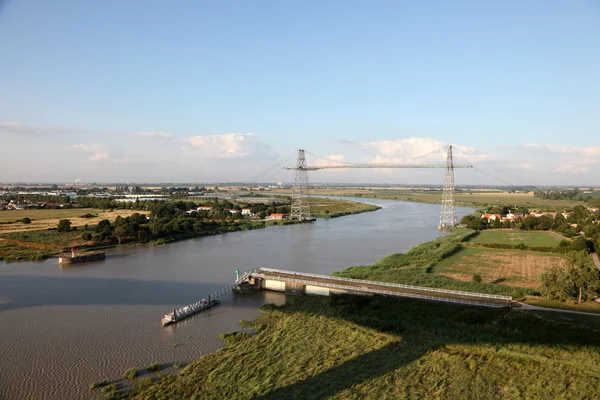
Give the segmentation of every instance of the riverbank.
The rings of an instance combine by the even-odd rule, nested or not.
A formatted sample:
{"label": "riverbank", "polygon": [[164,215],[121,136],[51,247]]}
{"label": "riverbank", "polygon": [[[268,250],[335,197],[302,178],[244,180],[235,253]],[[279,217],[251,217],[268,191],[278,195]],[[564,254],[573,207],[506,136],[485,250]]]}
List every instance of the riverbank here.
{"label": "riverbank", "polygon": [[[58,223],[58,217],[86,215],[86,209],[73,210],[26,210],[6,213],[17,214],[21,217],[44,218],[36,221],[44,224],[46,229],[30,230],[30,225],[16,221],[11,223],[12,229],[0,235],[0,261],[10,262],[23,261],[39,261],[65,252],[74,247],[77,252],[91,251],[124,245],[137,245],[145,243],[152,245],[160,245],[194,238],[217,235],[230,232],[245,231],[264,228],[268,226],[279,226],[303,223],[306,221],[283,220],[227,219],[220,221],[209,218],[192,217],[184,213],[185,219],[180,212],[162,220],[160,226],[150,227],[151,222],[145,220],[146,215],[122,210],[116,213],[108,212],[100,215],[114,217],[104,220],[116,224],[110,224],[100,232],[96,224],[80,224],[82,219],[67,232],[60,232],[55,228]],[[326,199],[314,199],[311,203],[311,210],[314,217],[321,218],[332,218],[379,210],[379,206],[346,200]],[[117,230],[116,221],[129,221],[131,215],[136,215],[143,219],[142,223],[124,223],[125,228]],[[94,215],[88,222],[97,221],[98,215]],[[98,241],[93,237],[101,237]]]}
{"label": "riverbank", "polygon": [[329,297],[297,297],[283,307],[265,306],[261,308],[262,316],[242,326],[251,327],[253,333],[233,333],[221,336],[227,347],[219,352],[203,357],[175,375],[140,380],[132,391],[121,394],[114,392],[108,398],[139,399],[161,398],[178,399],[201,398],[230,399],[293,399],[357,398],[366,399],[420,398],[428,399],[453,398],[515,399],[539,397],[594,398],[600,383],[600,341],[598,331],[549,321],[528,313],[509,309],[485,310],[442,304],[388,298],[344,295]]}
{"label": "riverbank", "polygon": [[[476,191],[470,192],[464,192],[456,191],[455,196],[457,206],[472,207],[477,208],[486,207],[492,204],[510,204],[518,207],[537,208],[541,209],[546,208],[570,208],[580,205],[586,206],[586,202],[571,200],[554,200],[537,198],[533,194],[521,193],[495,192],[480,192]],[[380,188],[364,189],[354,188],[344,189],[326,188],[322,189],[316,188],[312,188],[310,194],[325,196],[331,196],[380,199],[405,201],[412,202],[432,204],[441,204],[442,196],[442,190],[422,191],[403,189],[388,189]],[[285,190],[272,190],[275,192],[285,193]]]}
{"label": "riverbank", "polygon": [[[261,308],[262,316],[241,326],[252,328],[252,333],[244,332],[221,335],[228,348],[197,360],[178,374],[138,380],[131,391],[110,393],[109,398],[137,399],[156,398],[183,399],[192,398],[265,399],[295,398],[310,399],[337,398],[358,398],[377,399],[414,397],[425,398],[494,398],[555,397],[592,398],[600,381],[600,341],[597,321],[581,315],[567,321],[561,313],[528,312],[511,309],[494,310],[389,298],[343,295],[328,297],[307,296],[288,298],[288,304],[278,307],[268,305]],[[456,252],[460,242],[474,233],[463,229],[455,233],[415,247],[406,253],[388,256],[372,265],[353,267],[334,274],[340,276],[520,296],[531,293],[529,289],[496,284],[455,281],[435,273],[435,265]]]}

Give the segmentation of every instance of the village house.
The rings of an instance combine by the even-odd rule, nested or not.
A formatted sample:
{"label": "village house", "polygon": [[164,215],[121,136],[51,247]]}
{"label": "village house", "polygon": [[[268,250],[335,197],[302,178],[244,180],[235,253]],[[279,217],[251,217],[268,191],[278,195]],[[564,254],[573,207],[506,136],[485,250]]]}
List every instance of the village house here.
{"label": "village house", "polygon": [[211,211],[212,209],[212,207],[210,206],[200,206],[195,210],[200,211]]}
{"label": "village house", "polygon": [[235,214],[240,212],[239,210],[233,209],[226,209],[226,211],[227,211],[231,214]]}
{"label": "village house", "polygon": [[490,223],[497,220],[501,222],[502,218],[500,214],[490,214],[484,213],[486,214],[482,214],[481,218],[485,218],[486,219],[488,223]]}
{"label": "village house", "polygon": [[244,216],[254,216],[254,213],[252,213],[250,208],[243,208],[241,213],[243,217]]}
{"label": "village house", "polygon": [[284,214],[277,213],[273,213],[268,216],[268,219],[275,220],[282,220],[284,216]]}
{"label": "village house", "polygon": [[524,218],[524,214],[522,213],[511,213],[513,212],[506,214],[506,218],[510,219],[508,220],[513,220],[520,219]]}

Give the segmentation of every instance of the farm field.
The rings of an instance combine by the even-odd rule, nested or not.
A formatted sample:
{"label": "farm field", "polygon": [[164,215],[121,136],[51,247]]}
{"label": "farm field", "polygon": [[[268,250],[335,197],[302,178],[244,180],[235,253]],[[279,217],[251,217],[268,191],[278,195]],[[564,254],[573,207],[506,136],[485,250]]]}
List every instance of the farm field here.
{"label": "farm field", "polygon": [[[577,205],[585,205],[585,202],[569,200],[551,200],[541,199],[533,196],[533,194],[525,193],[491,192],[482,192],[474,191],[472,192],[456,192],[455,196],[457,205],[479,207],[495,204],[504,204],[532,208],[564,208],[573,207]],[[358,189],[350,188],[346,189],[326,188],[322,189],[311,189],[311,193],[321,195],[329,195],[374,198],[411,201],[430,203],[441,203],[442,191],[420,191],[401,189]],[[286,190],[273,190],[276,192],[286,192]]]}
{"label": "farm field", "polygon": [[[52,228],[56,228],[57,224],[60,219],[70,219],[72,226],[96,225],[99,221],[106,219],[113,221],[118,216],[125,217],[137,212],[143,214],[150,214],[146,211],[119,210],[105,211],[100,209],[82,208],[76,209],[25,210],[11,211],[0,211],[0,234],[41,230]],[[24,224],[20,222],[15,222],[27,217],[31,219],[31,224]],[[88,218],[81,218],[87,214],[92,214],[96,217]]]}
{"label": "farm field", "polygon": [[554,265],[566,267],[566,259],[556,254],[549,253],[527,252],[512,250],[504,250],[481,248],[464,248],[455,254],[443,260],[435,266],[435,272],[450,278],[465,281],[471,281],[474,274],[480,274],[484,283],[491,283],[528,288],[534,289],[540,285],[540,275],[548,268]]}
{"label": "farm field", "polygon": [[476,235],[468,240],[469,243],[480,244],[499,244],[518,245],[520,242],[530,247],[556,247],[561,242],[558,238],[546,232],[527,232],[508,230],[489,230],[480,232]]}

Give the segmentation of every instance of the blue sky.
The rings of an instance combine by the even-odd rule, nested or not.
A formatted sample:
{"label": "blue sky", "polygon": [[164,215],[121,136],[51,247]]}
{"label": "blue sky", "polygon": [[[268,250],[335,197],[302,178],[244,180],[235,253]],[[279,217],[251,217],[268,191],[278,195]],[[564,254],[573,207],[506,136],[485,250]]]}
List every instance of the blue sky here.
{"label": "blue sky", "polygon": [[[24,180],[71,180],[83,175],[85,181],[245,181],[299,146],[331,158],[353,162],[405,162],[451,142],[476,155],[463,158],[484,168],[492,165],[534,184],[565,184],[600,185],[596,172],[600,164],[600,1],[568,1],[556,0],[487,2],[477,1],[202,1],[0,0],[0,96],[1,182]],[[368,171],[352,172],[322,172],[314,181],[414,183],[441,183],[439,171]],[[458,183],[487,183],[490,177],[467,170]],[[434,162],[444,159],[442,152],[424,160]],[[520,184],[493,168],[497,177]],[[275,179],[291,181],[290,172]]]}

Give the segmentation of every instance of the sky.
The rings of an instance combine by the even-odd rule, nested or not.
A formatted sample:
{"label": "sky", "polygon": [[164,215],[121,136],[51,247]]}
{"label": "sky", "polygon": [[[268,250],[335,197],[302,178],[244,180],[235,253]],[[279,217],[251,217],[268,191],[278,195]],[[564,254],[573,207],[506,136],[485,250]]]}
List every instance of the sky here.
{"label": "sky", "polygon": [[[248,182],[299,148],[332,160],[353,163],[445,163],[444,145],[454,144],[455,162],[471,164],[477,168],[456,171],[456,184],[600,185],[600,17],[600,0],[414,1],[303,1],[97,0],[0,0],[0,182],[117,182]],[[371,169],[310,172],[310,182],[417,184],[442,184],[444,170]],[[282,171],[272,176],[273,181],[292,182],[294,171]],[[308,155],[309,164],[336,163]]]}

